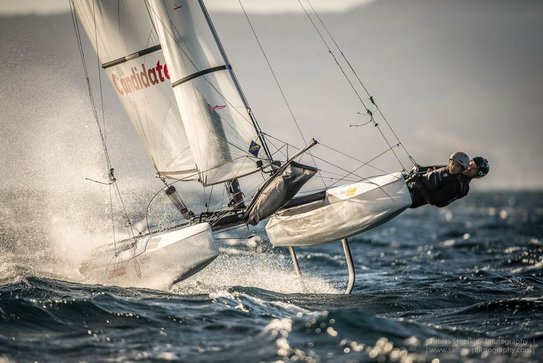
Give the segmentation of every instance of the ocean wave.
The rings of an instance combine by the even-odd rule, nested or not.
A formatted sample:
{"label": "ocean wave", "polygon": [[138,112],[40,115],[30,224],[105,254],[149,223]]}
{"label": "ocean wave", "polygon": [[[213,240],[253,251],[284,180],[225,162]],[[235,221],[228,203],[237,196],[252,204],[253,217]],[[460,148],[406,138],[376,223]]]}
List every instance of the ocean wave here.
{"label": "ocean wave", "polygon": [[515,298],[482,302],[469,306],[454,313],[457,315],[474,314],[478,314],[480,313],[485,314],[508,313],[514,314],[521,313],[535,313],[542,310],[543,306],[543,297],[518,297],[520,298]]}

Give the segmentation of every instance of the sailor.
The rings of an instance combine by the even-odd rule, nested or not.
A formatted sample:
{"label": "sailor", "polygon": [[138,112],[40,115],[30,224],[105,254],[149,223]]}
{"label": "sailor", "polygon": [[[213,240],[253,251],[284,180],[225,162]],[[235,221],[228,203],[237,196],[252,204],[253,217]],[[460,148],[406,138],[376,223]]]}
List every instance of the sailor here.
{"label": "sailor", "polygon": [[453,195],[457,197],[454,199],[459,199],[467,195],[469,191],[469,184],[472,179],[478,179],[483,177],[488,174],[490,166],[488,160],[481,156],[477,156],[470,160],[468,167],[459,176],[455,187],[452,191],[451,198]]}
{"label": "sailor", "polygon": [[459,177],[464,170],[466,170],[470,162],[469,156],[462,152],[456,152],[451,155],[447,166],[437,166],[427,167],[415,166],[406,180],[412,199],[412,204],[409,208],[416,208],[426,204],[430,204],[440,207],[446,206],[458,198],[455,194],[461,192],[457,183]]}

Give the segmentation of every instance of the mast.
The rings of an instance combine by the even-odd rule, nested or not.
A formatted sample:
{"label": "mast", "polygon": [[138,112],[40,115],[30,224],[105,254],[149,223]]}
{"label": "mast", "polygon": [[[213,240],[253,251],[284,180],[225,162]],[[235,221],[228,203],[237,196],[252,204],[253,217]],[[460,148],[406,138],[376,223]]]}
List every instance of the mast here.
{"label": "mast", "polygon": [[[229,182],[236,178],[260,171],[263,165],[262,160],[269,158],[263,148],[262,138],[250,116],[241,94],[230,73],[225,72],[229,66],[225,61],[199,3],[193,0],[181,0],[167,4],[162,0],[146,0],[164,55],[167,71],[178,109],[197,171],[198,181],[205,186]],[[174,174],[164,175],[176,179]]]}
{"label": "mast", "polygon": [[[198,0],[200,7],[221,55],[235,86],[238,93],[246,109],[259,138],[267,157],[270,161],[274,161],[266,143],[259,125],[255,117],[236,76],[233,70],[221,41],[205,5],[203,0]],[[231,198],[230,205],[234,207],[245,208],[245,204],[243,201],[243,196],[239,182],[236,178],[227,183],[226,184],[226,188]]]}
{"label": "mast", "polygon": [[256,131],[261,142],[267,157],[270,161],[274,161],[266,143],[259,125],[250,107],[241,87],[229,61],[224,48],[208,12],[203,0],[197,0],[200,6],[205,19],[208,25],[212,35],[217,45],[219,51],[226,65],[238,93],[250,117],[252,123]]}

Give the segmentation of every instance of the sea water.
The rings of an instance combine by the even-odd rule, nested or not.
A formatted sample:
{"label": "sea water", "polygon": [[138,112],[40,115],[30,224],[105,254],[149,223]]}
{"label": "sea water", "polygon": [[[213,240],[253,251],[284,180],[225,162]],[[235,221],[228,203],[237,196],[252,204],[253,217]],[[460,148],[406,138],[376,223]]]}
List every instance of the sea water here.
{"label": "sea water", "polygon": [[[58,241],[47,240],[53,221],[38,223],[44,211],[14,209],[15,202],[2,205],[0,239],[0,362],[73,362],[175,361],[188,362],[358,362],[362,361],[417,362],[479,361],[496,362],[538,362],[543,354],[543,192],[486,192],[474,193],[446,208],[423,207],[407,211],[381,227],[349,239],[356,268],[356,283],[351,295],[343,295],[347,280],[347,269],[340,242],[297,250],[303,277],[296,276],[287,251],[272,248],[261,229],[241,230],[219,238],[222,255],[205,270],[165,291],[116,287],[82,282],[66,254],[58,257]],[[69,243],[76,245],[90,237],[68,231],[70,224],[59,223],[54,229],[70,236]]]}

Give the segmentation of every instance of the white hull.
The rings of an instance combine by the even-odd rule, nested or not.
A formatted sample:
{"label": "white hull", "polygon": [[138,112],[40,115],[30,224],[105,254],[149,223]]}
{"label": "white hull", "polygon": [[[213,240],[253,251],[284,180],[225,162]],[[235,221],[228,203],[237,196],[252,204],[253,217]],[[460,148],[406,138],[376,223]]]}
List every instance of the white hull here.
{"label": "white hull", "polygon": [[114,251],[102,252],[82,264],[81,272],[91,279],[110,284],[149,288],[167,288],[173,284],[189,277],[196,273],[213,261],[219,254],[209,223],[201,223],[195,225],[140,238],[134,246],[119,253],[115,256]]}
{"label": "white hull", "polygon": [[410,206],[412,201],[404,179],[400,172],[367,179],[366,181],[328,189],[323,200],[277,212],[269,220],[266,226],[266,231],[272,245],[285,247],[294,246],[305,246],[325,243],[349,237],[353,235],[375,227],[394,217]]}

